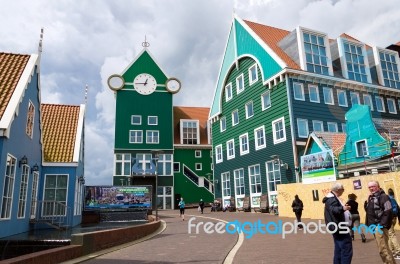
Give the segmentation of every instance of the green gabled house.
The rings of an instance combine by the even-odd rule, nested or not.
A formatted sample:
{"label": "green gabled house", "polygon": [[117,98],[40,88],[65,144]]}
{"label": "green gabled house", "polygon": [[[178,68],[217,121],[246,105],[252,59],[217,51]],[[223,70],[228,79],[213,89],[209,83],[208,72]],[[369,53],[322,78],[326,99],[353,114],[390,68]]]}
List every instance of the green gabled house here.
{"label": "green gabled house", "polygon": [[306,143],[311,132],[346,132],[345,114],[354,105],[368,105],[371,111],[371,117],[379,119],[398,119],[400,94],[399,65],[399,54],[394,50],[370,46],[346,34],[342,34],[333,39],[323,32],[299,26],[293,30],[289,31],[240,19],[236,15],[232,21],[209,115],[212,131],[214,178],[220,183],[215,186],[215,196],[224,200],[226,204],[233,202],[240,207],[244,198],[248,197],[252,208],[259,208],[263,196],[267,195],[269,206],[274,205],[277,192],[276,185],[302,181],[300,163],[301,157],[304,153]]}
{"label": "green gabled house", "polygon": [[[121,74],[111,75],[108,80],[109,87],[114,91],[116,102],[115,124],[114,169],[112,180],[113,186],[146,185],[151,185],[153,192],[153,210],[156,206],[160,209],[172,209],[177,205],[176,201],[183,195],[187,203],[197,203],[201,198],[208,202],[213,200],[211,180],[205,174],[211,174],[211,159],[210,155],[211,145],[207,143],[204,145],[200,142],[208,142],[208,134],[200,130],[207,130],[207,117],[208,109],[198,110],[205,113],[203,120],[194,120],[190,118],[191,114],[185,115],[184,108],[173,108],[173,95],[180,90],[181,84],[178,79],[169,77],[161,68],[147,48],[145,48]],[[182,140],[175,150],[175,138],[181,136]],[[182,118],[178,120],[174,119],[177,111]],[[200,134],[206,138],[200,138]]]}

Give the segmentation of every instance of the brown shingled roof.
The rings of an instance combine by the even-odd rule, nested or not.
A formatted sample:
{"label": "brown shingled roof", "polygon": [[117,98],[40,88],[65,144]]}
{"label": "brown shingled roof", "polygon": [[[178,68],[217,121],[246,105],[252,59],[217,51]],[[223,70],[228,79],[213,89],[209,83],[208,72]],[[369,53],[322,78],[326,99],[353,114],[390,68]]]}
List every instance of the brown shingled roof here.
{"label": "brown shingled roof", "polygon": [[244,20],[245,23],[264,41],[282,60],[286,63],[289,68],[296,69],[300,69],[300,66],[289,57],[278,45],[279,42],[290,33],[289,31],[268,26],[249,21]]}
{"label": "brown shingled roof", "polygon": [[5,110],[19,81],[29,59],[31,55],[26,55],[6,53],[0,53],[0,119],[2,118]]}
{"label": "brown shingled roof", "polygon": [[43,104],[41,105],[42,125],[43,146],[44,158],[44,162],[72,162],[73,160],[75,142],[79,116],[80,108],[79,106],[63,105]]}
{"label": "brown shingled roof", "polygon": [[180,119],[198,120],[200,127],[200,144],[208,144],[207,128],[206,126],[209,112],[210,108],[200,107],[188,107],[174,106],[173,110],[174,112],[174,144],[180,144]]}

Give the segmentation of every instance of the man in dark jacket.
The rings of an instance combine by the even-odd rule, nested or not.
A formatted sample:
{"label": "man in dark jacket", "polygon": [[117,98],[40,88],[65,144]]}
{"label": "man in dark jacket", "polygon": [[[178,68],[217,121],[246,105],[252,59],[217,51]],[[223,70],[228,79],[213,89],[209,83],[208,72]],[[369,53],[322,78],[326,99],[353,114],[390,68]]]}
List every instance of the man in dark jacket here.
{"label": "man in dark jacket", "polygon": [[383,263],[396,263],[393,256],[388,244],[388,230],[391,226],[392,222],[392,208],[391,203],[389,198],[380,187],[378,181],[372,181],[368,183],[368,187],[370,192],[368,199],[365,203],[366,217],[366,222],[367,226],[375,225],[379,225],[380,228],[375,228],[374,236],[377,243],[380,255]]}
{"label": "man in dark jacket", "polygon": [[[331,192],[327,196],[323,198],[323,202],[325,206],[324,212],[325,222],[332,233],[336,228],[336,232],[333,233],[334,245],[334,253],[333,264],[350,264],[352,259],[353,252],[352,245],[352,240],[349,229],[344,234],[342,229],[339,228],[339,224],[349,226],[351,225],[349,214],[350,206],[341,204],[343,203],[337,198],[343,194],[344,190],[343,185],[337,182],[331,187]],[[345,211],[346,212],[347,218],[345,215]]]}

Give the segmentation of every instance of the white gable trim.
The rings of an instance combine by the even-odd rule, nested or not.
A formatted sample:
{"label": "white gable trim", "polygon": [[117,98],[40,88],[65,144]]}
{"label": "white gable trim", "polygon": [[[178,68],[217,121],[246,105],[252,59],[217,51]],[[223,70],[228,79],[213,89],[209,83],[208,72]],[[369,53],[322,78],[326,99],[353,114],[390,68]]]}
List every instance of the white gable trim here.
{"label": "white gable trim", "polygon": [[78,119],[78,124],[76,132],[76,136],[75,141],[73,158],[73,162],[79,162],[80,153],[82,141],[83,130],[84,126],[85,106],[86,105],[82,104],[80,106],[79,118]]}
{"label": "white gable trim", "polygon": [[19,104],[21,103],[25,93],[25,91],[29,84],[34,73],[35,66],[38,62],[38,54],[31,54],[27,64],[25,67],[23,72],[19,80],[12,96],[4,112],[3,116],[0,121],[0,128],[1,132],[0,135],[3,136],[9,137],[10,129],[11,124],[15,116],[18,116],[19,108]]}
{"label": "white gable trim", "polygon": [[286,63],[266,44],[246,23],[239,17],[235,14],[235,17],[237,20],[246,30],[257,42],[261,47],[263,47],[266,52],[278,63],[281,68],[285,68],[288,67]]}

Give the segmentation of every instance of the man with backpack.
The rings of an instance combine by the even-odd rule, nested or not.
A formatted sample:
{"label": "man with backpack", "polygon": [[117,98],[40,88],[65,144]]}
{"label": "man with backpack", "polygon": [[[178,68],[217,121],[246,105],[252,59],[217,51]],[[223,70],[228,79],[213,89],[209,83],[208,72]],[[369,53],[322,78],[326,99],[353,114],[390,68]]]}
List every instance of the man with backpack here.
{"label": "man with backpack", "polygon": [[393,216],[391,203],[389,198],[381,188],[377,181],[370,181],[368,184],[368,188],[370,192],[368,199],[365,203],[366,217],[366,226],[375,226],[375,231],[374,235],[379,251],[383,263],[387,263],[394,264],[396,263],[388,244],[388,231],[392,224],[392,220]]}
{"label": "man with backpack", "polygon": [[399,211],[399,206],[397,202],[394,197],[394,193],[393,189],[389,188],[388,191],[388,195],[391,202],[392,208],[393,217],[392,224],[389,230],[388,229],[389,237],[388,243],[391,250],[395,259],[400,259],[400,248],[396,235],[394,228],[396,224]]}

